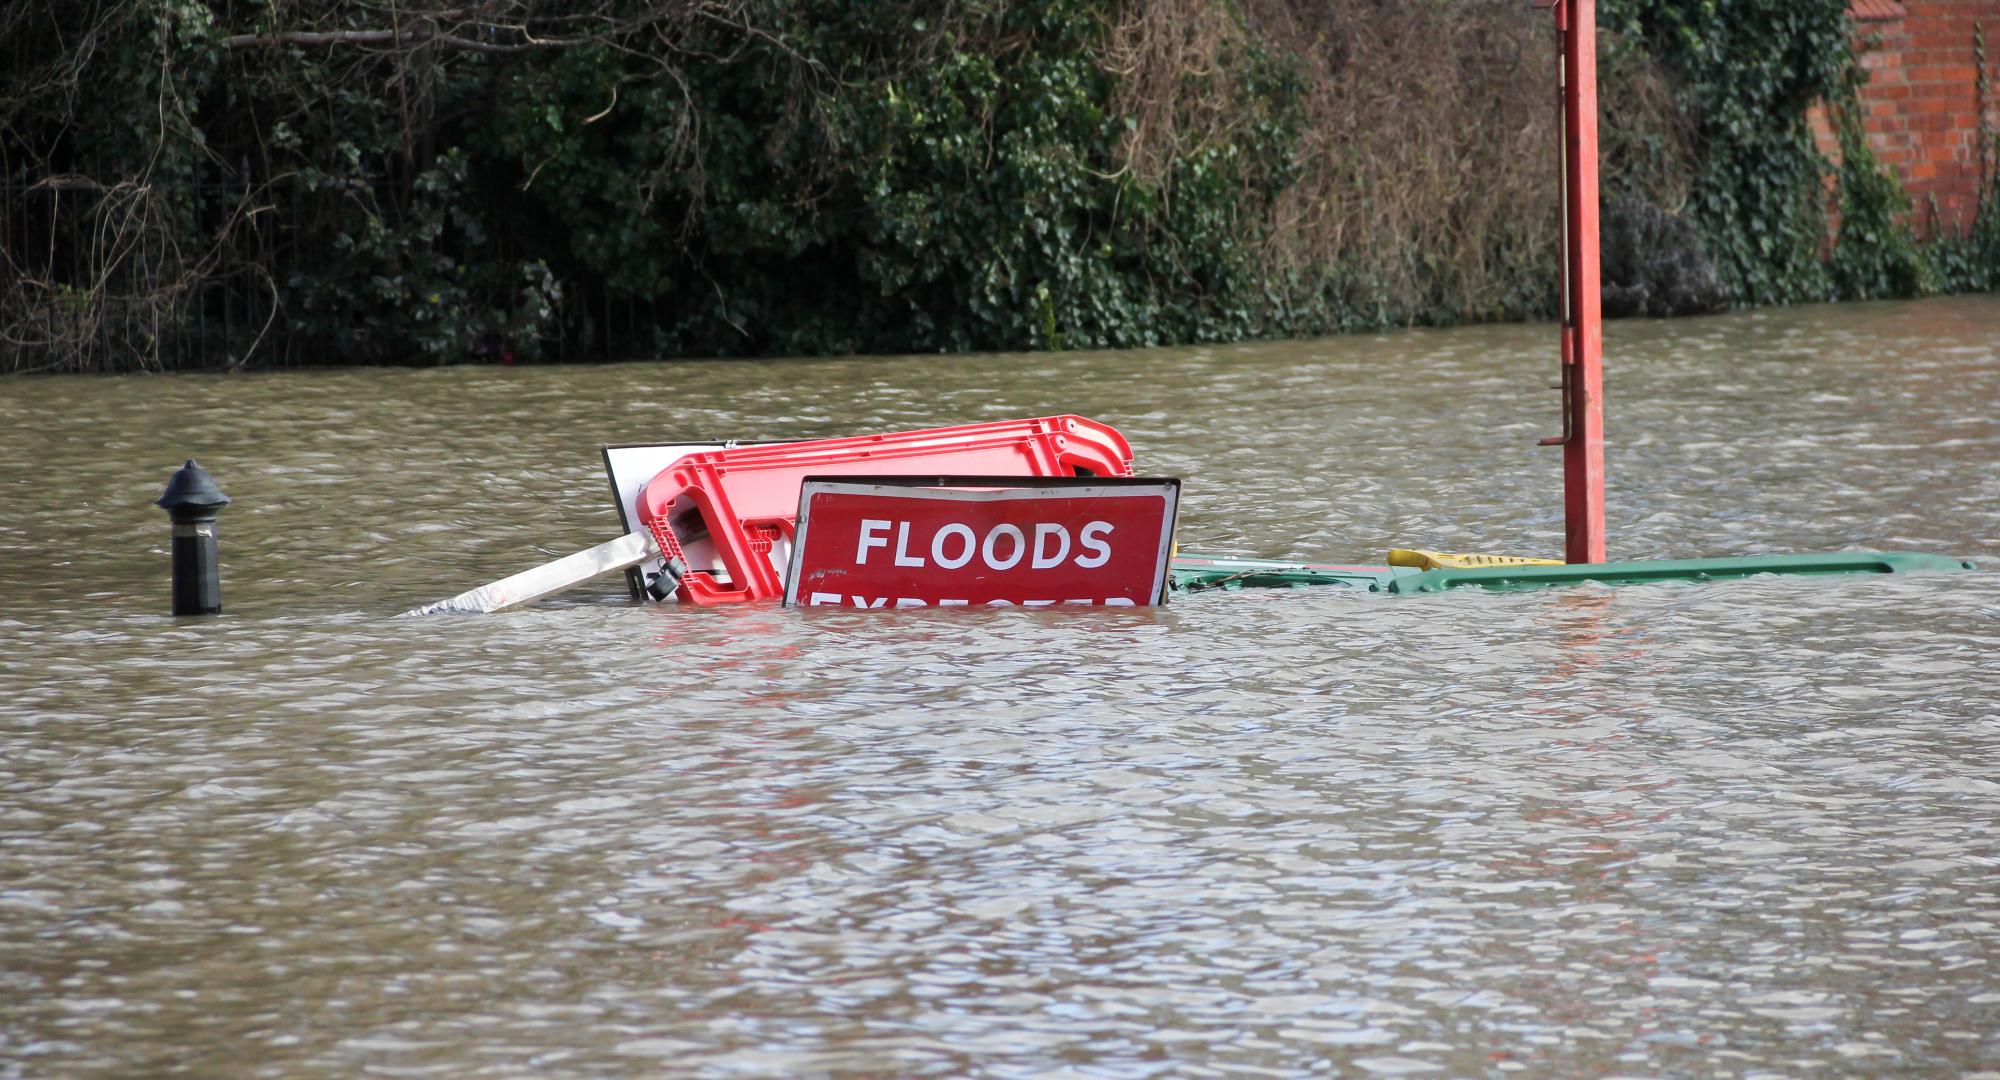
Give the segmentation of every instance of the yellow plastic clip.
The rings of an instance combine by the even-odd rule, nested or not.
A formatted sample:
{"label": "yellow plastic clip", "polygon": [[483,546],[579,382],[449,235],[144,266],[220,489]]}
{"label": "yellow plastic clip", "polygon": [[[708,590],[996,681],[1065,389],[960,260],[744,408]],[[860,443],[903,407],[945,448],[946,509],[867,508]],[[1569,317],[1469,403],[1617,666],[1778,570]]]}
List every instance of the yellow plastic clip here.
{"label": "yellow plastic clip", "polygon": [[1468,569],[1492,567],[1549,566],[1566,565],[1560,560],[1501,555],[1445,553],[1420,549],[1391,549],[1388,554],[1389,565],[1430,569]]}

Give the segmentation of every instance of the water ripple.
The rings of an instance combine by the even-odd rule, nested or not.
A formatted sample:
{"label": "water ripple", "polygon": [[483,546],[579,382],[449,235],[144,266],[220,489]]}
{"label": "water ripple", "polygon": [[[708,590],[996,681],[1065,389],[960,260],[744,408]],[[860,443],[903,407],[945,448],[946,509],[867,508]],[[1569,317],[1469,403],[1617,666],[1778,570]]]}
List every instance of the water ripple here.
{"label": "water ripple", "polygon": [[[119,1074],[1163,1076],[1969,1075],[2000,1070],[2000,694],[2000,576],[1916,576],[1396,598],[1304,590],[1199,595],[1157,611],[898,614],[632,607],[615,584],[503,617],[415,620],[394,613],[611,534],[595,443],[695,436],[789,437],[1073,409],[1123,426],[1147,471],[1187,477],[1183,546],[1254,555],[1369,560],[1392,543],[1552,553],[1562,540],[1555,457],[1531,444],[1553,427],[1549,330],[1506,327],[1132,354],[15,381],[0,400],[0,440],[43,469],[7,476],[0,678],[0,1076]],[[1612,548],[1627,557],[1908,546],[2000,561],[2000,306],[1972,297],[1612,326]],[[238,499],[222,519],[229,615],[203,623],[164,619],[164,522],[147,500],[191,453]]]}

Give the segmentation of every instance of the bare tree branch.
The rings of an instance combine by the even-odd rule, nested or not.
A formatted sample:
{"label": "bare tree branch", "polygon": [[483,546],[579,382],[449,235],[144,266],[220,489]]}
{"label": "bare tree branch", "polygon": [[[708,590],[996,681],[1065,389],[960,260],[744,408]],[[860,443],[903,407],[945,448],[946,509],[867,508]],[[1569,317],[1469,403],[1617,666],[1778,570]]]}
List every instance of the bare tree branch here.
{"label": "bare tree branch", "polygon": [[573,36],[554,38],[531,38],[511,43],[479,41],[438,30],[389,29],[385,30],[297,31],[235,35],[217,40],[216,44],[223,49],[273,48],[289,45],[312,46],[388,44],[402,46],[428,43],[457,50],[495,54],[502,54],[565,48],[598,43],[598,39],[590,36]]}

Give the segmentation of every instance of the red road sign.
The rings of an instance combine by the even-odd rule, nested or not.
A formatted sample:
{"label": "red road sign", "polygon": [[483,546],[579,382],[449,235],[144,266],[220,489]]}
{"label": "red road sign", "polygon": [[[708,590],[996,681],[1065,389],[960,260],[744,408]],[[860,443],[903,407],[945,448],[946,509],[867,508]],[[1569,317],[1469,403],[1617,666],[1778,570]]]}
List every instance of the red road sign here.
{"label": "red road sign", "polygon": [[803,482],[785,604],[873,608],[1079,605],[1124,607],[1164,603],[1179,490],[1178,479],[967,477],[817,477]]}

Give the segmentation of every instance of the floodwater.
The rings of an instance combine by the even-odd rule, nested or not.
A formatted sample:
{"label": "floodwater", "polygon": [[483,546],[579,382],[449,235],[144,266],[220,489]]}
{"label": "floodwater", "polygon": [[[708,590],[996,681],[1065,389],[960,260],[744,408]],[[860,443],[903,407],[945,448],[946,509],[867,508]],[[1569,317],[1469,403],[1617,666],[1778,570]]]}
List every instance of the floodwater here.
{"label": "floodwater", "polygon": [[[1147,474],[1184,477],[1183,550],[1373,562],[1388,545],[1559,555],[1559,458],[1551,328],[1492,328],[1128,353],[0,381],[0,1075],[399,1076],[2000,1076],[2000,572],[1393,597],[1320,589],[1199,594],[1158,610],[846,612],[634,606],[616,579],[517,614],[414,619],[397,613],[617,534],[598,444],[700,438],[783,439],[1073,411],[1120,426]],[[1609,527],[1614,558],[1876,548],[1943,551],[2000,566],[2000,296],[1611,325]],[[221,517],[227,615],[210,621],[167,618],[167,520],[150,502],[184,457],[198,457],[236,501]]]}

